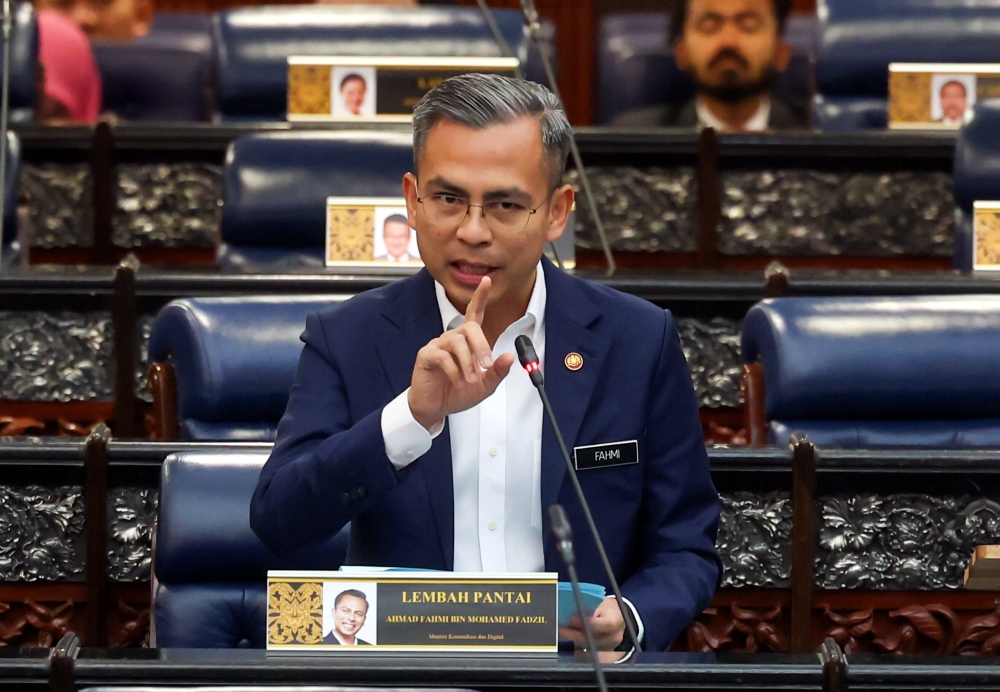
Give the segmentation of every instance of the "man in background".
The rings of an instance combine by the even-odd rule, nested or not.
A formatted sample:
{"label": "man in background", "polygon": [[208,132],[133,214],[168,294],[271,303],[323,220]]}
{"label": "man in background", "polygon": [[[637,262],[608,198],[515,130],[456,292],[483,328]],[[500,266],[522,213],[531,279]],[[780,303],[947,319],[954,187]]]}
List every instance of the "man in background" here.
{"label": "man in background", "polygon": [[968,106],[968,97],[966,87],[961,81],[951,80],[942,85],[940,91],[940,103],[942,115],[941,122],[951,125],[959,125],[963,123]]}
{"label": "man in background", "polygon": [[342,79],[339,87],[343,100],[345,106],[352,115],[362,115],[362,107],[364,102],[367,89],[367,85],[365,79],[359,74],[351,73]]}
{"label": "man in background", "polygon": [[51,10],[58,12],[75,24],[92,40],[129,41],[147,34],[152,24],[154,12],[153,0],[36,0],[34,4],[36,11]]}
{"label": "man in background", "polygon": [[394,214],[386,218],[383,227],[383,238],[387,253],[374,258],[376,261],[399,262],[410,262],[419,258],[410,255],[409,250],[411,235],[411,230],[406,217],[400,214]]}
{"label": "man in background", "polygon": [[671,17],[670,37],[677,65],[692,78],[696,86],[696,97],[682,104],[670,104],[627,112],[616,118],[615,125],[683,127],[712,127],[721,132],[753,132],[807,127],[808,119],[804,111],[774,97],[770,93],[777,74],[785,70],[791,58],[791,47],[782,38],[792,0],[677,0]]}
{"label": "man in background", "polygon": [[364,625],[369,607],[365,594],[358,590],[350,589],[342,592],[336,597],[332,613],[335,625],[323,639],[323,644],[344,645],[350,646],[357,645],[369,645],[369,643],[355,637]]}

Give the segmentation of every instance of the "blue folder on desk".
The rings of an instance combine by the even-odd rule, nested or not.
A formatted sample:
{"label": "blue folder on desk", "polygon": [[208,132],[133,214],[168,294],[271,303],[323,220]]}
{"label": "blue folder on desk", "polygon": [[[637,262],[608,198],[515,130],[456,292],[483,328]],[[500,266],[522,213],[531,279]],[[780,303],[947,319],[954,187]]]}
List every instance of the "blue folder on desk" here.
{"label": "blue folder on desk", "polygon": [[[571,617],[578,613],[575,599],[572,590],[572,585],[568,582],[558,582],[558,609],[560,626],[567,626]],[[606,587],[590,583],[580,583],[581,593],[585,614],[590,617],[606,596]],[[339,570],[353,572],[402,571],[438,571],[436,570],[412,569],[404,568],[344,565]]]}

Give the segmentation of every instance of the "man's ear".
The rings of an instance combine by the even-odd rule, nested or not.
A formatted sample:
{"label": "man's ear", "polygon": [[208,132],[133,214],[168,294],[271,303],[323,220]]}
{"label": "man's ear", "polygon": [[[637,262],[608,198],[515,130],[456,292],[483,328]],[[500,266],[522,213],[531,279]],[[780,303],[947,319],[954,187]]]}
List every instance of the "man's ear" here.
{"label": "man's ear", "polygon": [[138,38],[147,35],[150,31],[154,16],[154,7],[153,0],[134,0],[134,14],[132,24],[132,30],[133,38]]}
{"label": "man's ear", "polygon": [[549,214],[549,222],[546,231],[546,242],[553,242],[562,236],[575,200],[575,194],[572,186],[567,184],[560,187],[553,193]]}
{"label": "man's ear", "polygon": [[679,69],[686,72],[690,69],[690,61],[687,48],[686,43],[682,37],[678,37],[674,44],[674,53],[675,61]]}
{"label": "man's ear", "polygon": [[406,202],[407,210],[407,218],[410,228],[416,229],[416,214],[418,202],[417,201],[417,180],[413,173],[408,172],[404,175],[402,183],[403,194]]}
{"label": "man's ear", "polygon": [[783,39],[779,38],[778,43],[776,47],[774,61],[774,67],[777,72],[784,72],[787,68],[790,62],[792,55],[792,49],[789,43]]}

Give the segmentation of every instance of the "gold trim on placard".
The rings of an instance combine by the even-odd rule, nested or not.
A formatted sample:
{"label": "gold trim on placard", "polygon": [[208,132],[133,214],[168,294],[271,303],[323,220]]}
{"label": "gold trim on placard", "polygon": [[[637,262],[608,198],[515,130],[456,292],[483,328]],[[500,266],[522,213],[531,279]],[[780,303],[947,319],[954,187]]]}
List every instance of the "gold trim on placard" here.
{"label": "gold trim on placard", "polygon": [[303,116],[319,116],[324,115],[328,118],[332,110],[331,99],[331,80],[332,66],[328,65],[306,64],[289,65],[288,78],[288,112]]}
{"label": "gold trim on placard", "polygon": [[889,120],[891,124],[904,123],[931,123],[931,85],[932,73],[896,72],[890,72],[889,79]]}
{"label": "gold trim on placard", "polygon": [[268,586],[268,642],[283,645],[314,645],[322,642],[323,602],[323,588],[321,582],[296,583],[292,582],[270,582]]}
{"label": "gold trim on placard", "polygon": [[1000,202],[976,202],[974,206],[973,227],[973,267],[977,270],[983,270],[996,271],[1000,270]]}

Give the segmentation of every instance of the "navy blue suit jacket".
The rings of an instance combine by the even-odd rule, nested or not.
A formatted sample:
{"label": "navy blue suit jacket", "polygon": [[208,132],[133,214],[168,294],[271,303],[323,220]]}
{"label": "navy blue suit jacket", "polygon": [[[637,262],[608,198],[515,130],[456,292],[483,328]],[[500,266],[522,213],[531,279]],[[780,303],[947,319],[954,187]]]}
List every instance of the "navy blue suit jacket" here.
{"label": "navy blue suit jacket", "polygon": [[[624,596],[634,604],[644,623],[647,650],[664,650],[709,603],[722,569],[714,547],[720,504],[711,479],[693,387],[671,314],[649,302],[570,276],[543,260],[547,288],[545,365],[546,388],[568,447],[638,439],[640,464],[584,470],[578,474]],[[302,357],[274,449],[262,472],[251,506],[251,527],[264,542],[278,553],[328,538],[351,521],[347,563],[452,570],[454,560],[454,503],[450,436],[447,426],[424,456],[398,472],[387,458],[381,428],[381,409],[409,386],[417,351],[443,331],[432,278],[425,269],[415,276],[358,296],[307,318]],[[608,584],[550,425],[543,424],[541,492],[542,508],[561,502],[573,527],[580,580]],[[547,511],[543,511],[546,569],[567,577],[550,535]],[[584,366],[571,372],[562,361],[571,352],[582,354]]]}

